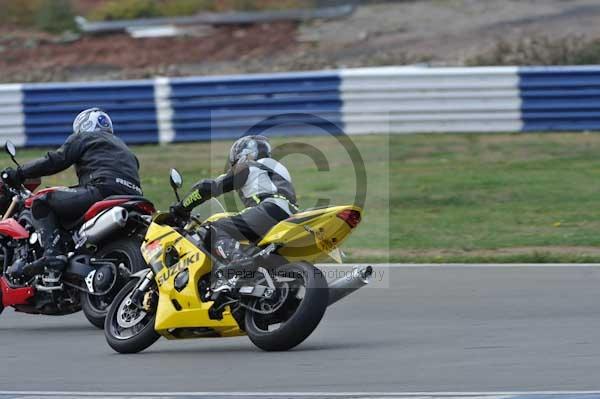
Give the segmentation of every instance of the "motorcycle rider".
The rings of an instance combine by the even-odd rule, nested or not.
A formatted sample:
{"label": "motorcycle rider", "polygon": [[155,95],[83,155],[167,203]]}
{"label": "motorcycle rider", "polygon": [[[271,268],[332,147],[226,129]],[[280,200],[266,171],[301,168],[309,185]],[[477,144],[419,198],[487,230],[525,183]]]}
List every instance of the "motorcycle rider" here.
{"label": "motorcycle rider", "polygon": [[4,172],[8,177],[8,184],[19,185],[26,179],[52,175],[61,172],[74,164],[79,183],[77,186],[52,191],[35,200],[32,205],[33,226],[40,237],[40,242],[44,250],[43,257],[38,261],[28,264],[18,260],[11,267],[9,274],[15,277],[22,276],[31,277],[44,271],[44,267],[60,271],[66,266],[65,241],[61,234],[63,226],[75,222],[95,203],[113,195],[143,195],[140,184],[138,159],[120,138],[114,135],[112,122],[108,114],[99,108],[90,108],[80,113],[75,119],[73,125],[73,132],[58,150],[48,152],[44,157],[28,162],[16,169],[8,168]]}
{"label": "motorcycle rider", "polygon": [[271,157],[271,145],[265,136],[245,136],[236,141],[231,148],[229,155],[229,171],[215,179],[205,179],[195,184],[192,191],[180,202],[172,207],[172,212],[186,218],[193,208],[212,198],[236,189],[246,208],[237,214],[213,222],[211,232],[211,253],[225,264],[215,268],[217,280],[212,291],[216,293],[232,290],[228,281],[232,273],[254,264],[252,257],[240,247],[240,240],[248,240],[252,243],[257,243],[274,225],[287,218],[297,211],[296,196],[291,177],[286,167]]}

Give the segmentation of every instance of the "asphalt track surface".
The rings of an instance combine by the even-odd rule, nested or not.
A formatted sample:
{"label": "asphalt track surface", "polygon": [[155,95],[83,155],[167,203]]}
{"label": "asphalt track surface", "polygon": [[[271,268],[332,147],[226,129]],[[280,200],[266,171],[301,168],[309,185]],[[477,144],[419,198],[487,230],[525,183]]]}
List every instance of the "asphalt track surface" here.
{"label": "asphalt track surface", "polygon": [[81,314],[56,318],[18,314],[7,308],[0,317],[0,391],[161,392],[397,392],[447,391],[458,392],[539,391],[597,391],[600,387],[600,267],[563,266],[559,267],[504,266],[462,267],[394,267],[378,266],[373,284],[330,308],[318,329],[303,345],[288,353],[265,353],[255,348],[247,338],[211,339],[170,342],[163,339],[145,352],[137,355],[117,355],[106,345],[102,331],[92,328]]}

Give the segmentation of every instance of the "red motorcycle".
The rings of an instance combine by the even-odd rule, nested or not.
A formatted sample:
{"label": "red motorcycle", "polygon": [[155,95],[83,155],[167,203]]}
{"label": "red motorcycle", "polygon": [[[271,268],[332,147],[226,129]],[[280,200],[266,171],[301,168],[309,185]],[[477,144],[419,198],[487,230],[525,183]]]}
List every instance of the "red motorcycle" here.
{"label": "red motorcycle", "polygon": [[[19,187],[14,187],[6,183],[7,176],[0,176],[0,241],[0,313],[7,307],[13,307],[16,311],[33,314],[54,315],[66,315],[82,310],[89,321],[98,328],[103,328],[107,311],[114,298],[132,275],[146,267],[140,248],[155,208],[149,200],[139,196],[113,196],[94,204],[77,222],[62,226],[68,237],[64,243],[68,251],[67,268],[61,272],[48,269],[26,281],[19,277],[13,277],[7,274],[8,268],[15,262],[34,263],[42,257],[43,249],[32,222],[31,207],[34,200],[44,194],[59,188],[49,188],[33,193],[41,184],[41,179],[29,180]],[[5,149],[15,164],[16,147],[10,142],[6,142]]]}

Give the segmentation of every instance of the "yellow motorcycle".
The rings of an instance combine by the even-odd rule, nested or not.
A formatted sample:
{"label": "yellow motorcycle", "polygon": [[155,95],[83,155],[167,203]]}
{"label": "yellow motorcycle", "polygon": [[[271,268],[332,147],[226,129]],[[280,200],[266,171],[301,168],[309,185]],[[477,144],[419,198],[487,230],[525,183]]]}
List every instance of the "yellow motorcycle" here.
{"label": "yellow motorcycle", "polygon": [[[229,281],[234,288],[226,294],[226,301],[219,301],[220,312],[215,312],[211,284],[212,267],[216,261],[210,251],[209,237],[212,222],[228,215],[215,199],[207,207],[220,211],[211,215],[194,214],[184,221],[169,213],[157,213],[150,224],[141,249],[149,268],[135,274],[114,300],[106,318],[105,333],[108,344],[116,351],[122,353],[137,353],[149,347],[161,336],[170,339],[247,336],[256,346],[266,351],[279,351],[288,350],[300,344],[312,333],[321,320],[327,307],[367,284],[372,272],[372,267],[356,268],[348,275],[328,284],[323,274],[313,263],[331,257],[339,260],[339,246],[361,221],[361,208],[352,205],[328,207],[300,212],[274,226],[257,245],[247,247],[253,249],[257,268],[252,272],[236,273]],[[171,169],[170,182],[179,200],[178,190],[182,185],[181,174]]]}

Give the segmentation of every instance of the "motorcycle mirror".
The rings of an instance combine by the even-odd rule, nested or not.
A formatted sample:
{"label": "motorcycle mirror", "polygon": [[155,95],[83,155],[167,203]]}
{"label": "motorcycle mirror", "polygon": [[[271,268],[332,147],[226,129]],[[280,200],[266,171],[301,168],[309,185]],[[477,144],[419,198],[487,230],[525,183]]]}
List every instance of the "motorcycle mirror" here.
{"label": "motorcycle mirror", "polygon": [[174,191],[178,201],[180,201],[180,196],[179,198],[178,189],[182,188],[183,183],[183,179],[180,173],[175,169],[171,169],[170,172],[170,184]]}
{"label": "motorcycle mirror", "polygon": [[175,169],[171,169],[170,174],[170,182],[171,186],[175,189],[179,189],[182,187],[183,183],[183,179],[180,173]]}
{"label": "motorcycle mirror", "polygon": [[19,165],[15,158],[16,154],[16,147],[12,141],[8,140],[5,143],[5,150],[9,155],[14,163],[18,166],[20,166]]}
{"label": "motorcycle mirror", "polygon": [[16,155],[16,148],[13,142],[9,140],[5,142],[5,149],[8,154],[12,157],[15,157]]}

